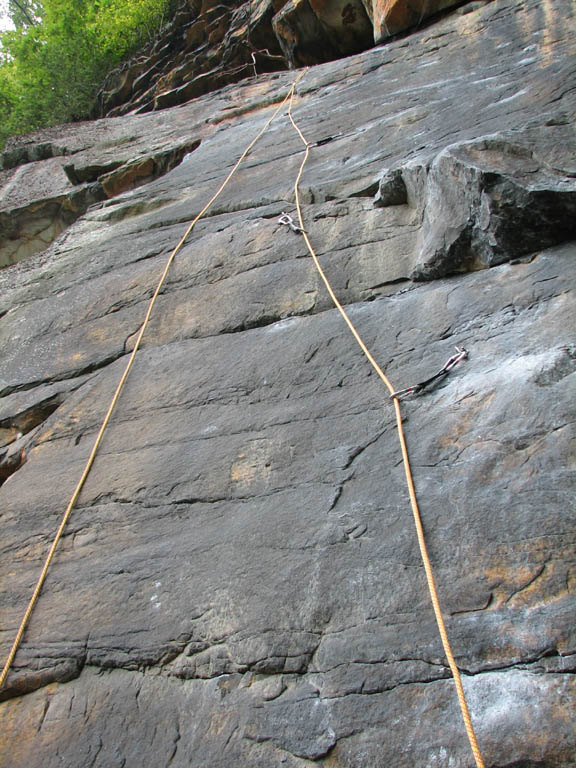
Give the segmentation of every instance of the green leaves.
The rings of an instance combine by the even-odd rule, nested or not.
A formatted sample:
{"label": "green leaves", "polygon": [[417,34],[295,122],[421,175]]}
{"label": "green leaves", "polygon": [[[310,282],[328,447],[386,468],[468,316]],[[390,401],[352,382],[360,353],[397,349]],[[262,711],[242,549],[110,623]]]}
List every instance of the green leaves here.
{"label": "green leaves", "polygon": [[16,28],[26,28],[31,26],[35,26],[40,22],[42,14],[42,3],[37,0],[8,0],[8,14]]}
{"label": "green leaves", "polygon": [[17,30],[0,33],[0,147],[11,136],[58,123],[86,118],[93,107],[98,89],[109,71],[151,38],[165,22],[171,0],[42,0],[10,0],[9,12]]}
{"label": "green leaves", "polygon": [[152,37],[153,33],[161,26],[164,20],[164,13],[169,4],[163,0],[99,0],[96,5],[97,10],[92,23],[95,36],[101,49],[106,50],[116,56],[123,56]]}

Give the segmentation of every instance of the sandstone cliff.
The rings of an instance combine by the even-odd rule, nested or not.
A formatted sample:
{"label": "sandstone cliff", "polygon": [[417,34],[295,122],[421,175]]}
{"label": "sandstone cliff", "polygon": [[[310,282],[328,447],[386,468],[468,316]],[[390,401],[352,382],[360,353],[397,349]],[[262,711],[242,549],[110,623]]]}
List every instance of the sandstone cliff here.
{"label": "sandstone cliff", "polygon": [[[230,0],[224,3],[211,0],[182,0],[172,21],[148,49],[109,75],[99,95],[97,116],[106,116],[146,112],[179,104],[246,77],[306,64],[310,65],[332,60],[364,50],[424,23],[447,9],[462,3],[458,0]],[[476,5],[481,5],[489,0],[477,0]]]}
{"label": "sandstone cliff", "polygon": [[[283,114],[275,121],[175,261],[119,406],[72,518],[3,692],[0,764],[6,768],[296,766],[422,768],[473,764],[429,602],[402,474],[391,402],[335,313],[299,235],[277,223],[282,212],[295,210],[292,190],[303,147]],[[424,523],[448,627],[487,767],[573,767],[575,683],[573,504],[574,478],[574,254],[576,199],[574,115],[573,6],[566,0],[502,0],[464,6],[431,25],[366,51],[310,68],[298,86],[294,112],[313,148],[303,181],[305,226],[342,301],[396,386],[407,386],[437,370],[460,344],[471,353],[437,388],[403,403]],[[0,500],[2,519],[2,610],[0,645],[4,659],[62,513],[82,469],[168,253],[294,81],[295,73],[283,70],[232,84],[174,108],[55,128],[24,141],[4,156],[0,205],[2,231],[0,285]]]}

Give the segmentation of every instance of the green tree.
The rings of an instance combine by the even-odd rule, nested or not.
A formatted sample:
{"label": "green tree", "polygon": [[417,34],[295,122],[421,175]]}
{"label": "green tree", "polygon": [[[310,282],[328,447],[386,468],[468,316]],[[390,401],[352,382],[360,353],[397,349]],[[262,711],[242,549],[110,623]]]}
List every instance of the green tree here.
{"label": "green tree", "polygon": [[30,26],[35,26],[40,23],[42,15],[42,3],[37,0],[8,0],[8,14],[14,24],[17,28],[26,28]]}
{"label": "green tree", "polygon": [[87,117],[94,103],[97,92],[106,74],[150,38],[164,23],[171,0],[42,0],[10,0],[10,13],[16,29],[0,34],[0,145],[4,144],[8,137],[58,123]]}

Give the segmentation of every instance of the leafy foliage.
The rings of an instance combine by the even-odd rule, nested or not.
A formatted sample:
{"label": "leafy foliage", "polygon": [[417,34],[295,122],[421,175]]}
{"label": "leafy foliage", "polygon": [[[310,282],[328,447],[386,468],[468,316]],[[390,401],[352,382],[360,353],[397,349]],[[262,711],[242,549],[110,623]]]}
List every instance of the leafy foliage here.
{"label": "leafy foliage", "polygon": [[34,26],[39,23],[42,11],[42,4],[37,0],[8,0],[8,14],[16,27],[21,28],[30,26]]}
{"label": "leafy foliage", "polygon": [[164,23],[171,5],[170,0],[9,0],[9,13],[16,29],[0,33],[0,147],[11,136],[58,123],[86,118],[94,104],[98,88],[109,71],[150,38]]}

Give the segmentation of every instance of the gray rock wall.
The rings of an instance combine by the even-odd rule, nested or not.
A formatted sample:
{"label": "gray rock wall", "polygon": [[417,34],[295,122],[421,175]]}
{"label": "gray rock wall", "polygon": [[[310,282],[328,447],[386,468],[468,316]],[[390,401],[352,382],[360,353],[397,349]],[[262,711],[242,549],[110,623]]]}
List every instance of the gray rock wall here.
{"label": "gray rock wall", "polygon": [[[175,261],[124,394],[65,535],[3,693],[0,762],[5,768],[294,766],[317,765],[342,768],[468,766],[473,764],[426,590],[400,460],[391,403],[332,307],[299,236],[276,222],[282,211],[293,211],[293,187],[302,145],[284,116],[276,121]],[[294,114],[313,147],[303,181],[305,226],[338,293],[371,349],[399,389],[428,377],[462,344],[471,355],[434,389],[403,404],[424,525],[451,639],[487,766],[525,768],[574,766],[574,369],[574,75],[569,2],[505,0],[450,16],[421,32],[353,57],[311,69],[299,85]],[[190,147],[178,165],[120,187],[87,209],[44,251],[0,272],[0,500],[2,519],[2,658],[8,650],[64,508],[75,486],[167,255],[295,78],[283,72],[236,85],[172,110],[56,129],[33,140],[62,148],[5,172],[29,175],[12,210],[91,184],[169,148]],[[41,192],[49,163],[55,187]],[[8,214],[13,186],[0,192]]]}

